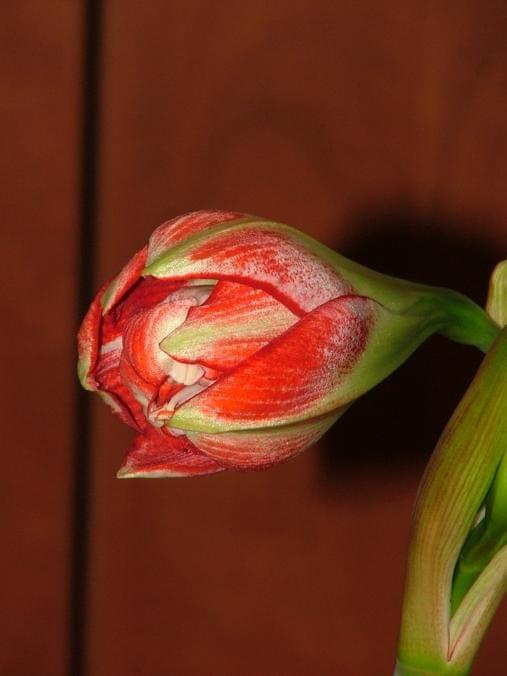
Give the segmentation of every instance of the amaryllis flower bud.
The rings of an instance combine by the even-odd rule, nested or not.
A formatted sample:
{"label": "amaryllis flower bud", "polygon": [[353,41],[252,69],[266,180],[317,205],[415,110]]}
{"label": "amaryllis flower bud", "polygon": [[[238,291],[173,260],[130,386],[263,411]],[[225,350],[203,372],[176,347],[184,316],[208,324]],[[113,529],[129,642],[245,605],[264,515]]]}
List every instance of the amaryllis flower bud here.
{"label": "amaryllis flower bud", "polygon": [[296,454],[319,439],[352,402],[398,367],[426,337],[438,330],[454,339],[487,348],[499,329],[477,306],[458,294],[382,276],[341,257],[309,237],[290,227],[233,212],[208,211],[189,214],[163,224],[153,233],[147,246],[134,256],[115,279],[97,294],[79,331],[79,375],[84,388],[97,391],[123,420],[139,432],[119,472],[120,477],[186,476],[213,473],[227,468],[252,469],[266,467]]}

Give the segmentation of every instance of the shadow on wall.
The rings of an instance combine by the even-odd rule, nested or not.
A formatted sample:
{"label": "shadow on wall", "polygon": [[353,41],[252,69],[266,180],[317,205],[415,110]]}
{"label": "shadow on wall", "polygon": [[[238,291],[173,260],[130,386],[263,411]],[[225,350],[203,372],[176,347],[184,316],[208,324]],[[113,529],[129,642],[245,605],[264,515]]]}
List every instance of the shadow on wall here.
{"label": "shadow on wall", "polygon": [[[375,474],[403,470],[421,471],[451,414],[481,362],[481,353],[474,348],[455,344],[437,336],[427,341],[399,370],[353,405],[325,436],[319,445],[323,480],[332,482],[343,478],[344,472]],[[469,233],[488,232],[487,223],[483,228],[469,227],[470,223],[458,223],[443,216],[419,217],[401,210],[397,212],[360,216],[344,230],[352,236],[335,247],[344,255],[378,271],[419,282],[453,288],[467,295],[482,306],[485,302],[489,276],[496,262],[505,256],[505,252],[498,251],[492,242]]]}

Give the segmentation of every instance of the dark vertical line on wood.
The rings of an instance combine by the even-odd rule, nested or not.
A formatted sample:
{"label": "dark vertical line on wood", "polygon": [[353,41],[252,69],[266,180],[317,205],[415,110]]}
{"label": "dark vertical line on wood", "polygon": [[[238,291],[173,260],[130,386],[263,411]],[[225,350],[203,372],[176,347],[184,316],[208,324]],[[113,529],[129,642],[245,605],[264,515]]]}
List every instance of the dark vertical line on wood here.
{"label": "dark vertical line on wood", "polygon": [[[94,291],[94,270],[96,235],[97,197],[97,173],[99,158],[100,90],[102,0],[84,0],[84,23],[82,89],[82,114],[80,206],[80,235],[78,261],[79,268],[78,272],[79,280],[77,304],[79,323],[85,313]],[[90,426],[91,418],[90,395],[82,390],[77,383],[75,423],[73,491],[71,500],[72,510],[71,562],[68,663],[68,676],[85,676],[87,665],[87,599],[88,591],[90,491],[91,475],[91,447]]]}

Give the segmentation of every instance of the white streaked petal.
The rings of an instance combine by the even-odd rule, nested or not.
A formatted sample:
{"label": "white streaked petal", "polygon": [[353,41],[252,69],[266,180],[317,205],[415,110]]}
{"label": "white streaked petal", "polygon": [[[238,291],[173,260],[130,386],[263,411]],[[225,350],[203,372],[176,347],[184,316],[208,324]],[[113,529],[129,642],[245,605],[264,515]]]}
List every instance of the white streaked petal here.
{"label": "white streaked petal", "polygon": [[110,352],[117,350],[121,350],[123,347],[123,338],[121,335],[113,340],[108,342],[101,346],[100,353],[102,356]]}
{"label": "white streaked petal", "polygon": [[215,381],[210,381],[204,378],[203,377],[200,381],[186,387],[175,394],[170,400],[167,405],[168,409],[173,410],[173,411],[179,406],[190,399],[197,394],[208,388]]}
{"label": "white streaked petal", "polygon": [[[184,387],[177,392],[164,404],[156,408],[152,406],[149,410],[149,418],[153,425],[160,427],[168,422],[173,415],[176,408],[203,391],[216,381],[205,378],[201,378],[198,382],[192,384]],[[179,431],[176,429],[175,435],[179,436]]]}
{"label": "white streaked petal", "polygon": [[178,437],[185,436],[187,431],[176,428],[167,427],[171,436]]}
{"label": "white streaked petal", "polygon": [[169,294],[169,295],[164,302],[179,302],[189,300],[194,301],[194,305],[202,305],[208,298],[213,290],[214,285],[207,284],[201,285],[186,285]]}
{"label": "white streaked petal", "polygon": [[177,382],[188,386],[192,386],[200,380],[204,374],[204,368],[196,364],[185,364],[167,357],[168,367],[168,375]]}

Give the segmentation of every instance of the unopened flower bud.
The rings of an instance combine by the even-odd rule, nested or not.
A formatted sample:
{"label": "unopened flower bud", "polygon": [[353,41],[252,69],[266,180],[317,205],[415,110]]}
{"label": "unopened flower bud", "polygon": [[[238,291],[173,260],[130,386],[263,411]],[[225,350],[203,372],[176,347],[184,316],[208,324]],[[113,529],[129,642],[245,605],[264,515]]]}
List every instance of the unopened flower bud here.
{"label": "unopened flower bud", "polygon": [[438,331],[460,341],[488,347],[499,329],[478,307],[459,294],[383,276],[346,259],[293,228],[243,214],[216,211],[191,213],[163,224],[152,235],[147,246],[135,255],[110,285],[99,292],[82,324],[79,336],[79,374],[84,387],[99,392],[124,421],[139,431],[118,476],[182,476],[211,473],[225,469],[254,469],[266,467],[297,454],[318,439],[353,401],[392,372],[431,334]]}

